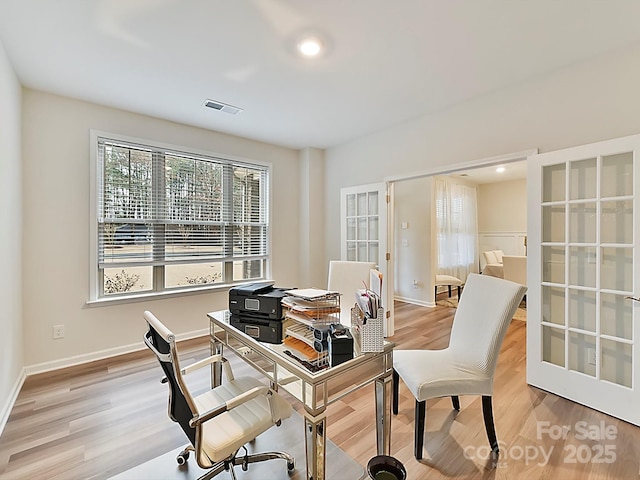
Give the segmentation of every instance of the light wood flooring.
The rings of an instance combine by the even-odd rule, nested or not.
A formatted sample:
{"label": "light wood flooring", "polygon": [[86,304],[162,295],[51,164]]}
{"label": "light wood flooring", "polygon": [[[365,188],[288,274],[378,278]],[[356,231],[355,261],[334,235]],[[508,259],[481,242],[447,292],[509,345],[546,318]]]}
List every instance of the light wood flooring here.
{"label": "light wood flooring", "polygon": [[[640,479],[640,428],[634,426],[527,385],[525,379],[525,322],[513,320],[503,344],[495,378],[494,415],[501,452],[497,465],[489,458],[479,397],[461,397],[461,412],[453,412],[449,398],[428,401],[425,440],[425,458],[418,463],[413,456],[413,429],[414,399],[401,383],[399,414],[392,419],[392,455],[405,464],[409,479]],[[0,479],[105,479],[185,444],[182,430],[167,418],[167,388],[159,382],[161,375],[156,361],[145,350],[102,361],[29,377],[21,391],[0,440]],[[364,467],[375,454],[374,395],[372,386],[353,393],[329,407],[328,437]],[[454,309],[445,307],[426,308],[398,302],[396,306],[396,333],[392,339],[400,349],[425,348],[442,348],[447,345]],[[182,361],[186,364],[208,355],[208,338],[201,338],[180,343]],[[615,438],[610,440],[581,440],[575,433],[579,421],[593,428],[615,430]],[[555,439],[540,429],[570,426],[566,438]],[[255,373],[240,360],[231,358],[235,375]],[[194,389],[207,389],[208,381],[206,374],[192,381]],[[218,478],[230,478],[223,472]]]}

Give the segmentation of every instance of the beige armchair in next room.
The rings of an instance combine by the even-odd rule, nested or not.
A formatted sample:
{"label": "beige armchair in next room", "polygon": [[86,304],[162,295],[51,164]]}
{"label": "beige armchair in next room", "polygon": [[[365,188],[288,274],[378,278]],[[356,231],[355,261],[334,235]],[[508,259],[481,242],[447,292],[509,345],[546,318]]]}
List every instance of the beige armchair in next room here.
{"label": "beige armchair in next room", "polygon": [[504,279],[526,286],[527,282],[527,256],[519,256],[503,255],[503,269]]}

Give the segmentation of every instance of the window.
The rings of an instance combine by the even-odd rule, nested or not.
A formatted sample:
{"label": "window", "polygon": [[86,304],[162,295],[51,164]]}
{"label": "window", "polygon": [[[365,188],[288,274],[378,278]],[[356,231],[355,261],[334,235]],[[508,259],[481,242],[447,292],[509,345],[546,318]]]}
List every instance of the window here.
{"label": "window", "polygon": [[442,178],[436,178],[435,183],[435,194],[437,245],[438,273],[450,275],[463,279],[467,278],[468,274],[475,271],[477,254],[477,211],[476,188],[454,183]]}
{"label": "window", "polygon": [[261,165],[96,136],[96,199],[97,283],[93,297],[101,298],[202,287],[265,278],[268,259],[268,167]]}

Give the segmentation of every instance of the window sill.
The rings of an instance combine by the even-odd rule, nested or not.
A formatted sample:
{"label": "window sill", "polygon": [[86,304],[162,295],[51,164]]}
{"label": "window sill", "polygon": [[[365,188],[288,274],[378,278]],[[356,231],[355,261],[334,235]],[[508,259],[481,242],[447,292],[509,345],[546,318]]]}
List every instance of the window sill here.
{"label": "window sill", "polygon": [[250,283],[273,283],[269,280],[257,280],[253,282],[242,282],[235,284],[214,285],[206,287],[188,288],[176,290],[171,290],[160,292],[147,292],[143,293],[119,296],[111,296],[87,301],[85,304],[88,307],[100,307],[154,300],[185,296],[188,296],[225,291],[235,286]]}

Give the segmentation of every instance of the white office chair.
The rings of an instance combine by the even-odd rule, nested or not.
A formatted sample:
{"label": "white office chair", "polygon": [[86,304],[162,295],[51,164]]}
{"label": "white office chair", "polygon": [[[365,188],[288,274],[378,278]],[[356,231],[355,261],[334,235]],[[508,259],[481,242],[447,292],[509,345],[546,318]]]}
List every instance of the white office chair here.
{"label": "white office chair", "polygon": [[327,289],[331,291],[338,291],[341,295],[341,305],[340,322],[344,325],[351,326],[351,322],[350,311],[355,303],[355,290],[364,288],[364,284],[369,287],[370,270],[376,268],[376,264],[371,262],[341,261],[330,261],[328,279],[328,285]]}
{"label": "white office chair", "polygon": [[[176,458],[179,465],[185,464],[191,451],[195,452],[197,464],[208,471],[197,480],[208,480],[224,470],[228,470],[232,478],[236,479],[233,467],[240,464],[245,471],[250,463],[280,458],[286,460],[289,473],[295,468],[293,457],[284,452],[270,452],[238,455],[238,451],[261,434],[290,416],[292,412],[292,406],[273,390],[252,377],[242,377],[234,378],[227,360],[220,355],[215,355],[185,367],[181,367],[173,333],[150,312],[145,311],[144,316],[149,328],[144,337],[145,344],[156,356],[165,375],[162,382],[169,385],[169,417],[181,426],[190,443]],[[195,397],[189,391],[183,377],[195,370],[216,362],[222,362],[225,369],[225,383]]]}
{"label": "white office chair", "polygon": [[525,286],[493,277],[475,274],[470,274],[467,280],[455,314],[448,347],[443,350],[394,350],[393,367],[393,413],[398,414],[399,377],[402,379],[415,398],[415,433],[414,454],[417,460],[422,459],[426,400],[439,397],[451,396],[454,409],[460,410],[459,395],[481,395],[485,426],[491,448],[497,455],[498,447],[493,421],[492,404],[493,380],[500,348],[510,322],[526,291]]}

